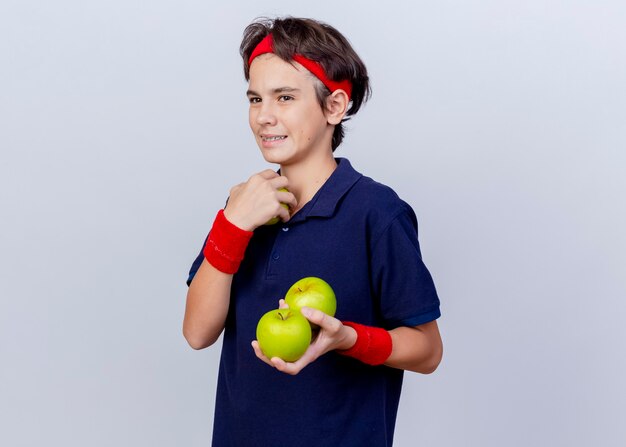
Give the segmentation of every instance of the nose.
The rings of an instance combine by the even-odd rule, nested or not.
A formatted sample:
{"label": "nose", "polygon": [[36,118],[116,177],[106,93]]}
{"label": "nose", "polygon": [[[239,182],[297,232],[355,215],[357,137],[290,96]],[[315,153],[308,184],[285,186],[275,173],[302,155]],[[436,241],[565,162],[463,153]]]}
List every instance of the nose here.
{"label": "nose", "polygon": [[269,101],[265,101],[260,104],[260,106],[257,110],[257,112],[255,120],[257,124],[262,125],[276,125],[276,117],[274,109]]}

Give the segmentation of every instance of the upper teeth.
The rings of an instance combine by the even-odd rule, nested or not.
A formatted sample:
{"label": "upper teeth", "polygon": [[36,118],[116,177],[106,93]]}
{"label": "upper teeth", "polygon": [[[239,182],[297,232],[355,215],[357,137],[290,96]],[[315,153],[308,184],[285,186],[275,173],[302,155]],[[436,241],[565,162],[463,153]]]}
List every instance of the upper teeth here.
{"label": "upper teeth", "polygon": [[275,136],[271,137],[265,137],[264,140],[267,141],[271,141],[280,140],[286,138],[286,136]]}

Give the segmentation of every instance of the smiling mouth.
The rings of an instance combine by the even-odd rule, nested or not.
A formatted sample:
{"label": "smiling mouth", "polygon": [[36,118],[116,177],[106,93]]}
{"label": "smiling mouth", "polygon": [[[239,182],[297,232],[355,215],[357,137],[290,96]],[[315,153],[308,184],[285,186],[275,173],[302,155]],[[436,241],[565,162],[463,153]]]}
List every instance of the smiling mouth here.
{"label": "smiling mouth", "polygon": [[273,136],[269,137],[262,137],[262,140],[265,142],[269,142],[283,140],[287,138],[287,136]]}

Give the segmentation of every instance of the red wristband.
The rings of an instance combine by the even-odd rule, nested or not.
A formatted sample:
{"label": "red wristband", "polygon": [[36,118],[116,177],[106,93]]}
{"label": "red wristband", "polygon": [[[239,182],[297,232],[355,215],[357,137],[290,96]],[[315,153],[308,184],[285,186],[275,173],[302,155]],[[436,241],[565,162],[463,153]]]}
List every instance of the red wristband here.
{"label": "red wristband", "polygon": [[389,332],[381,328],[372,327],[350,322],[342,322],[344,325],[352,327],[357,333],[357,340],[353,347],[347,350],[338,350],[337,353],[352,357],[370,365],[382,365],[388,358],[392,351],[392,340]]}
{"label": "red wristband", "polygon": [[247,246],[254,232],[241,229],[230,222],[226,218],[223,210],[220,210],[216,217],[204,248],[203,253],[207,261],[215,268],[225,273],[232,274],[236,273],[243,258]]}

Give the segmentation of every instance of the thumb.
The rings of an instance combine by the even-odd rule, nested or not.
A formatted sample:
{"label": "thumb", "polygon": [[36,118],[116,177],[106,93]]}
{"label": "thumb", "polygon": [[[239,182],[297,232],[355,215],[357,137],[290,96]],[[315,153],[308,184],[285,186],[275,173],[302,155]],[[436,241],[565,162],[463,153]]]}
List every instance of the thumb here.
{"label": "thumb", "polygon": [[329,329],[327,326],[330,322],[331,318],[323,312],[317,309],[307,307],[303,307],[300,309],[302,314],[306,318],[312,323],[316,324],[322,328]]}

